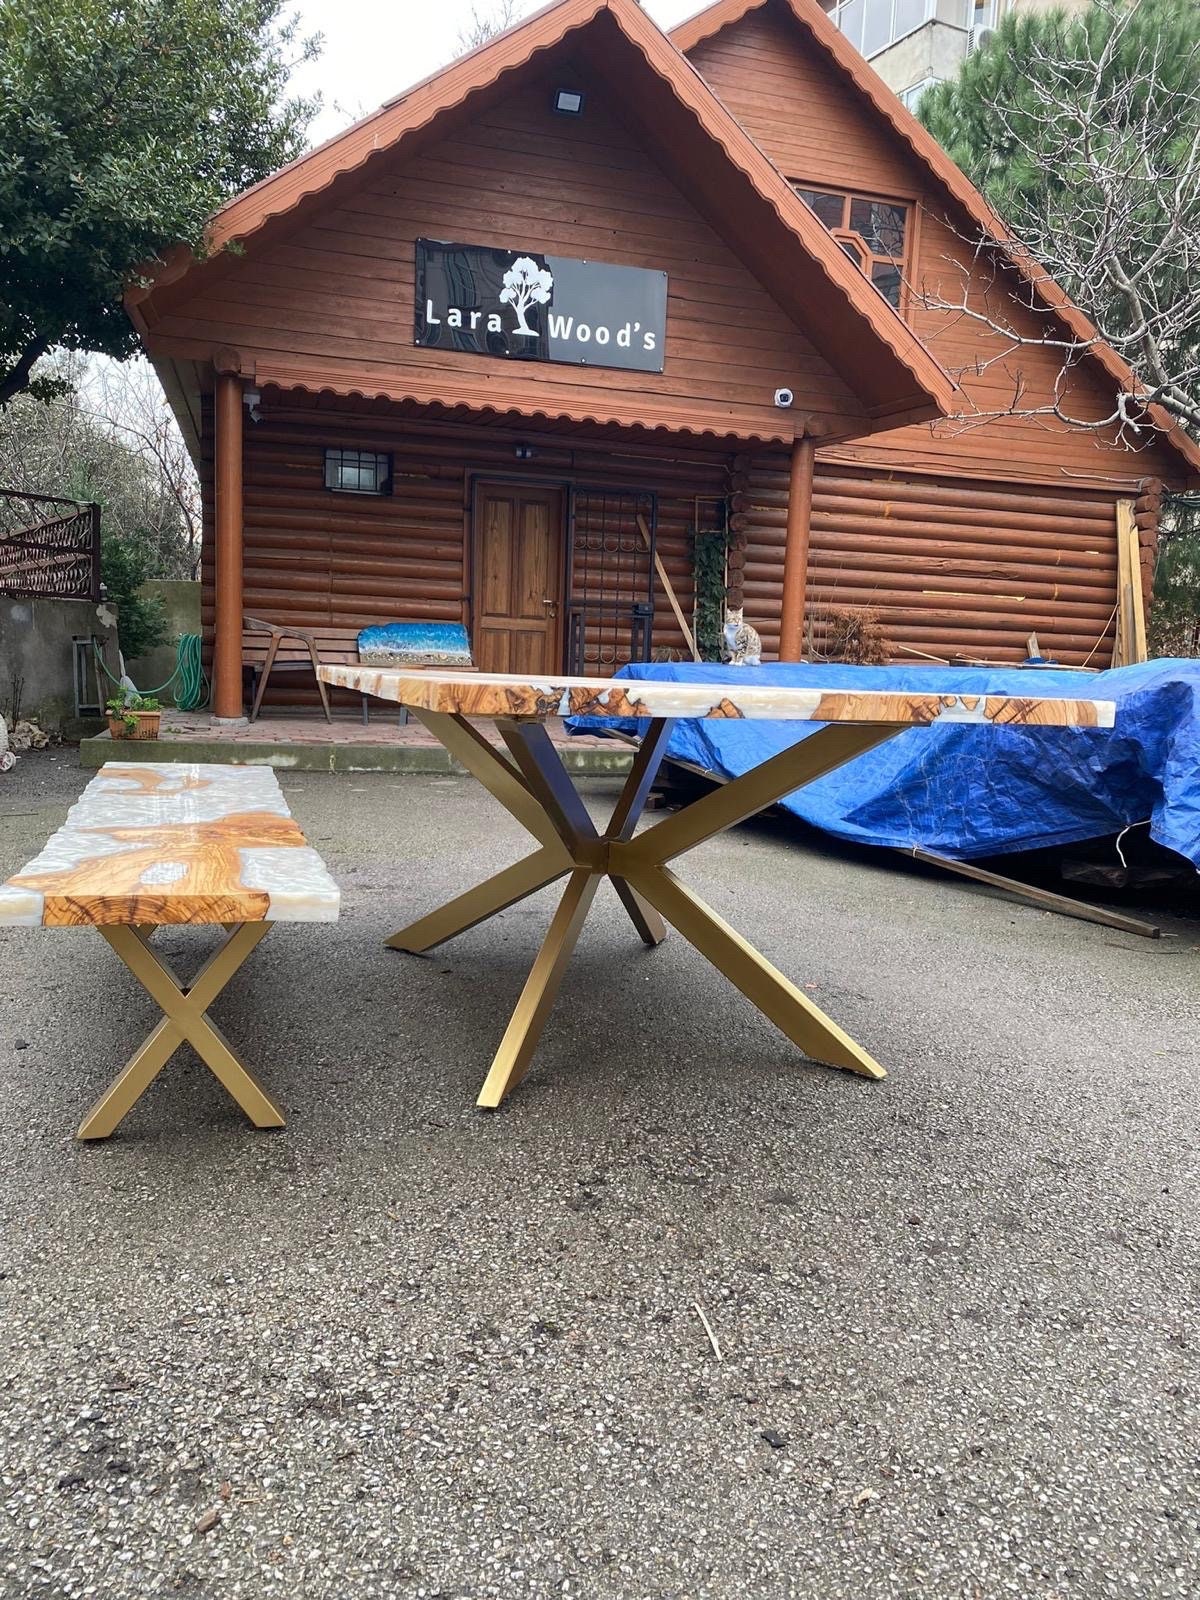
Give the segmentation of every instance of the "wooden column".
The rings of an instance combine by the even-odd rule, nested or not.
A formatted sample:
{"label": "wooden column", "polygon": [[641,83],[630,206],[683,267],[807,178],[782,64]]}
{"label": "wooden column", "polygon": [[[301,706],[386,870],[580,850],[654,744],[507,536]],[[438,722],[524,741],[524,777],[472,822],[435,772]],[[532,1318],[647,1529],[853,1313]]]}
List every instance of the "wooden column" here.
{"label": "wooden column", "polygon": [[779,660],[786,662],[802,660],[813,489],[815,445],[811,438],[801,437],[794,440],[790,466],[780,630]]}
{"label": "wooden column", "polygon": [[212,709],[216,718],[241,719],[244,715],[242,692],[243,535],[243,405],[242,380],[238,372],[218,371],[215,390],[214,487],[215,517],[215,611]]}

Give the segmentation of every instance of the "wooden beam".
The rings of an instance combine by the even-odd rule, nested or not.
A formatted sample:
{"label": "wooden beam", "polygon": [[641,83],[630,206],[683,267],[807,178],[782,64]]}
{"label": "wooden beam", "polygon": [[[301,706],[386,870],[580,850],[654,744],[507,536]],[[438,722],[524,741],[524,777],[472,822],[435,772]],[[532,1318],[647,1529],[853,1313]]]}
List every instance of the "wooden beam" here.
{"label": "wooden beam", "polygon": [[815,443],[811,438],[801,437],[794,440],[790,467],[780,628],[779,660],[787,663],[802,660],[813,490]]}
{"label": "wooden beam", "polygon": [[214,416],[215,432],[214,486],[215,516],[214,654],[212,707],[215,717],[234,720],[243,717],[242,678],[243,544],[243,401],[241,377],[236,373],[222,372],[216,376]]}
{"label": "wooden beam", "polygon": [[1140,548],[1133,500],[1122,499],[1117,501],[1116,510],[1118,550],[1118,618],[1120,623],[1121,665],[1148,660],[1146,620],[1140,561]]}
{"label": "wooden beam", "polygon": [[900,852],[928,865],[936,866],[1011,894],[1052,912],[1149,938],[1161,938],[1161,929],[1156,925],[990,872],[969,862],[947,857],[919,848]]}
{"label": "wooden beam", "polygon": [[690,651],[693,661],[699,662],[701,658],[696,644],[692,630],[685,617],[670,579],[656,546],[652,542],[650,532],[644,516],[639,511],[636,520],[647,550],[653,549],[653,555],[656,571],[674,613],[676,620]]}

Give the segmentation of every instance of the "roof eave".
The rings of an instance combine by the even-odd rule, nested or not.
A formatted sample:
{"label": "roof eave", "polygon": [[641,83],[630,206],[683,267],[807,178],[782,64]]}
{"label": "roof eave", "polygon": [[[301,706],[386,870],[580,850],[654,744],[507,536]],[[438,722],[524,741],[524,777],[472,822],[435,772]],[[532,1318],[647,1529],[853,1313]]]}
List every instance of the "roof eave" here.
{"label": "roof eave", "polygon": [[[392,151],[482,90],[486,91],[545,51],[556,48],[582,28],[607,25],[637,53],[685,111],[690,113],[758,205],[764,202],[794,242],[824,288],[827,303],[844,322],[850,340],[876,355],[858,366],[872,381],[858,399],[869,419],[896,408],[908,415],[915,389],[931,416],[945,414],[953,407],[954,384],[905,323],[862,276],[758,146],[679,51],[632,0],[555,0],[554,4],[457,61],[312,152],[229,202],[215,215],[209,231],[209,253],[201,260],[176,251],[130,290],[126,300],[136,325],[152,333],[154,322],[153,290],[205,266],[226,243],[245,240],[319,195],[384,150]],[[825,357],[837,371],[839,362],[825,349]]]}

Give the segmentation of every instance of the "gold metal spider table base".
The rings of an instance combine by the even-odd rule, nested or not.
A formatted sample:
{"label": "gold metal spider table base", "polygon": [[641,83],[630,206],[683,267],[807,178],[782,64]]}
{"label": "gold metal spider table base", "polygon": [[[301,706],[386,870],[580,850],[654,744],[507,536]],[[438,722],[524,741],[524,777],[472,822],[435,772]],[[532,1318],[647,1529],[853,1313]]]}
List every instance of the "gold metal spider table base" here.
{"label": "gold metal spider table base", "polygon": [[477,1100],[481,1107],[496,1108],[525,1075],[600,880],[609,878],[642,941],[653,947],[664,939],[668,921],[813,1060],[877,1079],[886,1076],[882,1067],[674,874],[668,862],[903,730],[901,725],[833,723],[634,837],[635,828],[666,750],[671,720],[652,720],[605,832],[598,832],[541,721],[495,718],[509,755],[492,746],[462,715],[413,709],[440,741],[538,841],[540,849],[391,936],[389,947],[415,953],[428,951],[563,877],[567,884]]}

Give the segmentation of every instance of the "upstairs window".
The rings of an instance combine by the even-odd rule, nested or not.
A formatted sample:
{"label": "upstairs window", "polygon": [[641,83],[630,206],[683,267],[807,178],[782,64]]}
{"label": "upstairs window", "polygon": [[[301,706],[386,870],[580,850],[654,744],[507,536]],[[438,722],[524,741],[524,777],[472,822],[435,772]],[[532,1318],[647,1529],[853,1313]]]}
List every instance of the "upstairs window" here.
{"label": "upstairs window", "polygon": [[793,182],[794,190],[838,240],[844,250],[896,310],[901,312],[910,228],[910,207],[907,203],[807,187]]}
{"label": "upstairs window", "polygon": [[937,14],[936,0],[842,0],[832,8],[832,16],[835,24],[863,55],[869,59],[935,18]]}
{"label": "upstairs window", "polygon": [[370,495],[385,495],[391,492],[391,455],[354,449],[327,448],[324,453],[324,482],[326,489],[337,492]]}

